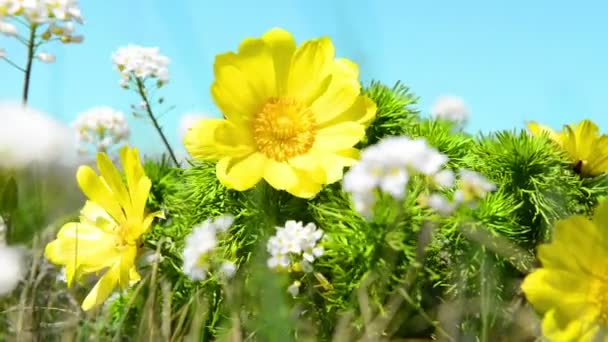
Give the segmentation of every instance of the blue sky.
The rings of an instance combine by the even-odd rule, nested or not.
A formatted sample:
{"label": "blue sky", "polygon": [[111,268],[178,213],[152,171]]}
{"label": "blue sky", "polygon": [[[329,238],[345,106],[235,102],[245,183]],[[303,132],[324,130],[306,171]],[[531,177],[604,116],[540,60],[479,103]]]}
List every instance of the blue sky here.
{"label": "blue sky", "polygon": [[[169,103],[177,107],[160,119],[172,143],[178,146],[177,129],[180,117],[187,112],[205,112],[220,115],[210,97],[209,88],[212,81],[212,64],[216,54],[236,49],[243,37],[260,35],[271,27],[282,27],[292,32],[298,41],[324,35],[331,36],[338,55],[352,59],[360,65],[363,83],[375,79],[391,84],[398,80],[404,81],[420,98],[419,109],[427,114],[436,96],[447,94],[462,96],[472,111],[468,131],[485,131],[523,127],[525,120],[538,120],[556,128],[584,118],[595,120],[603,128],[608,127],[607,93],[608,71],[608,45],[606,41],[608,4],[604,1],[526,0],[497,1],[477,0],[442,1],[370,0],[214,1],[192,0],[107,0],[103,1],[80,1],[86,24],[79,30],[86,36],[83,45],[53,45],[46,48],[58,57],[54,65],[35,64],[31,95],[31,105],[50,113],[64,122],[71,122],[79,113],[93,106],[108,105],[128,113],[130,103],[139,103],[136,95],[118,87],[119,75],[113,70],[111,55],[117,48],[131,43],[160,47],[162,53],[171,59],[171,83],[161,91]],[[21,90],[22,74],[0,62],[0,99],[19,99]],[[131,142],[146,151],[161,151],[160,142],[149,125],[130,117],[134,132]],[[0,44],[15,60],[23,61],[23,47],[4,37],[0,37]]]}

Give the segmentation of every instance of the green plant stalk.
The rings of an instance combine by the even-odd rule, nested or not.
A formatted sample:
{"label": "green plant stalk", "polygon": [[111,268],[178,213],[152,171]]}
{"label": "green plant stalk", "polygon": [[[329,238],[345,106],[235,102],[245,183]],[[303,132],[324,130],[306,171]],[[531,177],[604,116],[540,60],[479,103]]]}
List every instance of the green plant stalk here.
{"label": "green plant stalk", "polygon": [[146,94],[145,89],[143,82],[140,78],[136,78],[136,82],[138,91],[144,102],[145,103],[146,111],[152,122],[155,128],[159,134],[165,146],[169,153],[172,160],[176,166],[179,166],[179,162],[178,162],[170,145],[156,119],[152,112],[149,100]]}
{"label": "green plant stalk", "polygon": [[24,80],[22,98],[22,102],[24,106],[27,105],[29,93],[31,75],[36,44],[36,35],[37,25],[33,23],[30,29],[30,35],[28,41],[27,63],[24,72]]}

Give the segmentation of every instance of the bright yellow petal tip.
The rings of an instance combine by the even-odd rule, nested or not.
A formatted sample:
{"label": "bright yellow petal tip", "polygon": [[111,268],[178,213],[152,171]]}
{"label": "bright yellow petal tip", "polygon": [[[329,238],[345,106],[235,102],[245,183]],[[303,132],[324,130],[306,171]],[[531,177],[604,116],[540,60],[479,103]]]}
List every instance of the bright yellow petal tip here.
{"label": "bright yellow petal tip", "polygon": [[532,122],[527,123],[529,131],[536,136],[547,134],[549,138],[558,144],[568,155],[572,160],[576,171],[584,177],[594,177],[608,172],[608,135],[604,135],[600,134],[598,126],[590,120],[583,120],[578,123],[564,126],[562,132],[556,132],[545,126]]}
{"label": "bright yellow petal tip", "polygon": [[524,280],[521,287],[528,300],[537,311],[543,315],[542,334],[553,341],[594,341],[598,337],[598,333],[608,327],[608,220],[608,202],[603,202],[596,209],[592,219],[577,215],[559,221],[555,224],[552,242],[539,247],[538,256],[543,266],[530,274]]}
{"label": "bright yellow petal tip", "polygon": [[123,147],[120,153],[126,184],[121,175],[105,153],[96,155],[100,176],[89,166],[81,166],[77,172],[77,180],[83,192],[89,199],[81,210],[80,221],[65,224],[59,231],[55,240],[51,241],[45,248],[45,257],[51,262],[65,267],[68,286],[72,285],[74,280],[79,281],[88,275],[104,273],[81,305],[84,310],[88,310],[103,303],[116,287],[125,288],[140,279],[134,267],[140,238],[150,227],[155,217],[162,217],[162,212],[148,214],[145,208],[151,186],[150,180],[145,174],[137,149]]}
{"label": "bright yellow petal tip", "polygon": [[[183,144],[194,159],[217,161],[217,176],[221,183],[229,188],[241,191],[250,189],[262,180],[279,190],[284,190],[297,197],[308,198],[316,196],[323,186],[340,180],[345,167],[352,165],[353,160],[340,154],[351,149],[365,136],[365,129],[376,117],[376,104],[362,94],[358,66],[348,59],[336,59],[332,41],[326,37],[306,41],[298,47],[290,32],[275,27],[258,38],[246,38],[240,45],[237,52],[229,52],[217,56],[214,65],[215,79],[211,87],[212,98],[223,113],[224,119],[201,120],[188,131]],[[348,152],[352,157],[357,153]]]}

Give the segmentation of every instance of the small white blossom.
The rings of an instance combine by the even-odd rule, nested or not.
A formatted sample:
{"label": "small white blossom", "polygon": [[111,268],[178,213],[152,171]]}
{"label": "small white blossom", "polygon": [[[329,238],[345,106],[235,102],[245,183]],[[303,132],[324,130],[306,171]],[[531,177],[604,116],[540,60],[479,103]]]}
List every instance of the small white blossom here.
{"label": "small white blossom", "polygon": [[219,271],[220,273],[225,279],[230,279],[235,275],[237,268],[235,264],[231,262],[227,261],[221,264]]}
{"label": "small white blossom", "polygon": [[469,111],[465,103],[462,98],[454,96],[442,96],[438,97],[432,108],[431,113],[432,117],[436,119],[441,119],[458,123],[463,123],[467,120],[469,115]]}
{"label": "small white blossom", "polygon": [[277,233],[269,239],[267,245],[267,249],[271,256],[267,261],[269,268],[288,268],[291,264],[292,260],[296,262],[305,261],[312,263],[317,258],[323,255],[324,251],[322,247],[317,245],[323,234],[322,230],[317,229],[314,223],[309,223],[305,226],[300,222],[290,220],[286,222],[284,227],[277,227]]}
{"label": "small white blossom", "polygon": [[4,245],[0,245],[0,269],[2,270],[0,273],[0,296],[6,295],[12,292],[17,286],[22,279],[25,273],[25,269],[23,261],[23,251],[19,248]]}
{"label": "small white blossom", "polygon": [[466,202],[470,202],[479,199],[483,199],[490,192],[496,190],[496,185],[491,182],[485,177],[479,173],[464,169],[460,171],[460,193],[458,196],[462,201]]}
{"label": "small white blossom", "polygon": [[7,22],[3,22],[0,17],[0,33],[10,37],[15,36],[17,36],[18,32],[17,28],[16,26],[12,24]]}
{"label": "small white blossom", "polygon": [[0,117],[2,121],[0,128],[0,168],[19,168],[24,167],[31,163],[59,164],[71,166],[76,162],[76,153],[69,128],[57,122],[47,115],[29,107],[24,107],[21,103],[11,102],[0,102]]}
{"label": "small white blossom", "polygon": [[76,137],[78,144],[78,148],[84,152],[88,151],[87,145],[91,145],[95,147],[93,154],[97,152],[107,152],[113,147],[127,142],[130,134],[129,126],[124,114],[109,107],[103,106],[92,108],[80,114],[73,124],[76,133]]}
{"label": "small white blossom", "polygon": [[298,296],[301,284],[302,283],[298,281],[294,281],[287,289],[287,292],[291,294],[293,297],[297,297]]}
{"label": "small white blossom", "polygon": [[129,45],[126,47],[121,47],[113,54],[112,58],[117,70],[120,74],[123,81],[122,84],[128,86],[128,82],[135,78],[142,80],[155,78],[162,84],[168,83],[169,79],[168,66],[170,61],[167,57],[160,55],[160,50],[156,47],[151,48],[134,45]]}
{"label": "small white blossom", "polygon": [[447,188],[452,187],[454,184],[455,178],[454,174],[451,170],[445,169],[444,169],[433,175],[433,180],[436,185],[440,187]]}
{"label": "small white blossom", "polygon": [[56,61],[56,57],[53,54],[41,52],[42,53],[38,53],[36,56],[37,59],[44,63],[50,64],[55,62]]}
{"label": "small white blossom", "polygon": [[444,216],[448,215],[454,212],[457,206],[456,203],[452,203],[442,195],[434,193],[430,195],[427,199],[427,206],[438,212],[440,214]]}
{"label": "small white blossom", "polygon": [[[343,182],[343,189],[352,195],[355,210],[367,218],[371,216],[376,199],[374,193],[376,189],[386,193],[397,199],[405,198],[409,178],[420,174],[428,176],[436,175],[448,161],[447,157],[428,144],[423,138],[412,139],[404,137],[391,137],[385,138],[376,144],[368,147],[361,154],[361,160],[345,174]],[[440,182],[447,184],[449,175],[444,173],[437,177]]]}
{"label": "small white blossom", "polygon": [[[218,239],[217,235],[227,231],[234,221],[233,217],[229,215],[224,215],[213,220],[209,218],[201,224],[195,227],[190,235],[185,238],[185,247],[183,253],[183,270],[185,274],[195,281],[205,280],[212,267],[211,257],[218,244]],[[231,275],[229,262],[224,262],[219,268],[219,272],[229,278]],[[236,265],[233,264],[234,268],[232,276],[236,270]]]}

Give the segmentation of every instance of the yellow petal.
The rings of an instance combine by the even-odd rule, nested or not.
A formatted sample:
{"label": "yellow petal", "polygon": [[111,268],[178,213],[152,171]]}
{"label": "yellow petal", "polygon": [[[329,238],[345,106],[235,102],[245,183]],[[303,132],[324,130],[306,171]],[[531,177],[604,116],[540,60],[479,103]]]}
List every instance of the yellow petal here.
{"label": "yellow petal", "polygon": [[280,162],[272,160],[268,160],[265,166],[264,173],[264,179],[274,188],[278,190],[284,190],[292,187],[297,181],[297,176],[294,170],[288,163]]}
{"label": "yellow petal", "polygon": [[556,222],[553,233],[553,241],[547,245],[542,245],[538,247],[538,256],[544,267],[570,270],[576,272],[591,274],[595,273],[595,267],[596,263],[608,257],[608,248],[606,248],[608,242],[595,224],[584,216],[576,215]]}
{"label": "yellow petal", "polygon": [[310,199],[314,197],[319,193],[322,188],[322,184],[319,183],[310,178],[306,172],[301,172],[296,170],[297,179],[297,183],[292,187],[286,190],[291,194],[296,197]]}
{"label": "yellow petal", "polygon": [[112,162],[105,153],[100,153],[97,157],[97,163],[99,171],[106,183],[114,194],[120,205],[127,210],[130,210],[130,198],[127,189],[124,184],[121,175]]}
{"label": "yellow petal", "polygon": [[292,58],[296,48],[296,43],[293,37],[288,31],[278,28],[273,28],[264,34],[262,38],[272,51],[278,96],[286,95],[287,89],[287,81]]}
{"label": "yellow petal", "polygon": [[317,98],[326,91],[331,81],[331,74],[334,64],[334,48],[330,39],[326,37],[308,41],[298,48],[293,57],[288,79],[288,94],[300,102],[306,104],[310,104]]}
{"label": "yellow petal", "polygon": [[578,273],[554,269],[541,268],[526,276],[521,286],[528,300],[537,311],[544,312],[553,309],[570,313],[575,317],[583,312],[589,304],[588,299],[590,278]]}
{"label": "yellow petal", "polygon": [[106,184],[105,185],[90,166],[80,166],[77,172],[77,180],[80,187],[84,194],[91,200],[98,204],[110,215],[118,222],[125,221],[125,216],[116,198]]}
{"label": "yellow petal", "polygon": [[103,303],[107,299],[114,289],[118,283],[120,275],[120,264],[121,263],[117,262],[101,277],[94,287],[86,297],[82,304],[82,309],[86,311]]}
{"label": "yellow petal", "polygon": [[542,136],[543,134],[547,134],[550,139],[555,141],[559,143],[560,139],[558,135],[555,131],[548,127],[543,125],[541,125],[535,122],[529,122],[528,121],[527,126],[531,134],[535,136]]}
{"label": "yellow petal", "polygon": [[334,118],[319,125],[320,128],[332,126],[343,122],[354,121],[366,127],[375,119],[377,110],[376,104],[369,97],[360,95],[356,99],[348,109]]}
{"label": "yellow petal", "polygon": [[261,39],[247,38],[240,44],[238,54],[230,53],[221,54],[216,57],[214,65],[215,80],[211,88],[212,97],[227,119],[240,123],[246,123],[254,114],[258,113],[270,97],[276,97],[277,93],[274,68],[274,61],[271,48]]}
{"label": "yellow petal", "polygon": [[317,134],[313,148],[324,151],[338,151],[350,148],[356,145],[365,135],[365,129],[362,125],[355,122],[345,122],[320,129]]}
{"label": "yellow petal", "polygon": [[306,172],[309,178],[315,182],[322,184],[330,184],[342,179],[344,168],[355,164],[359,158],[359,151],[354,148],[350,148],[340,151],[321,151],[313,149],[309,153],[295,157],[289,160],[289,164],[301,171]]}
{"label": "yellow petal", "polygon": [[114,220],[101,206],[92,201],[88,200],[83,207],[80,212],[80,220],[83,224],[87,225],[91,225],[96,227],[107,233],[112,233],[116,228],[118,224]]}
{"label": "yellow petal", "polygon": [[226,157],[217,162],[216,171],[219,181],[227,187],[239,191],[244,191],[249,189],[256,185],[261,180],[264,173],[265,166],[267,159],[263,154],[256,152],[247,156],[239,158]]}
{"label": "yellow petal", "polygon": [[131,196],[133,196],[133,192],[138,191],[137,187],[139,184],[140,179],[146,177],[140,158],[138,149],[126,147],[121,148],[120,157],[123,168],[127,182],[127,186],[129,190]]}
{"label": "yellow petal", "polygon": [[357,78],[353,76],[352,70],[348,67],[343,66],[344,62],[335,64],[331,82],[327,90],[312,103],[311,110],[315,115],[315,119],[318,124],[322,125],[326,122],[330,121],[343,113],[353,105],[357,99],[361,87]]}
{"label": "yellow petal", "polygon": [[216,160],[226,156],[239,157],[250,154],[255,150],[251,132],[244,127],[236,125],[228,120],[220,119],[203,119],[196,122],[190,130],[189,129],[184,140],[185,148],[192,157],[202,160]]}
{"label": "yellow petal", "polygon": [[598,341],[596,335],[599,331],[599,326],[597,323],[597,319],[590,313],[575,320],[563,319],[556,310],[551,310],[544,316],[542,324],[542,330],[544,337],[551,341],[568,342],[594,342]]}

